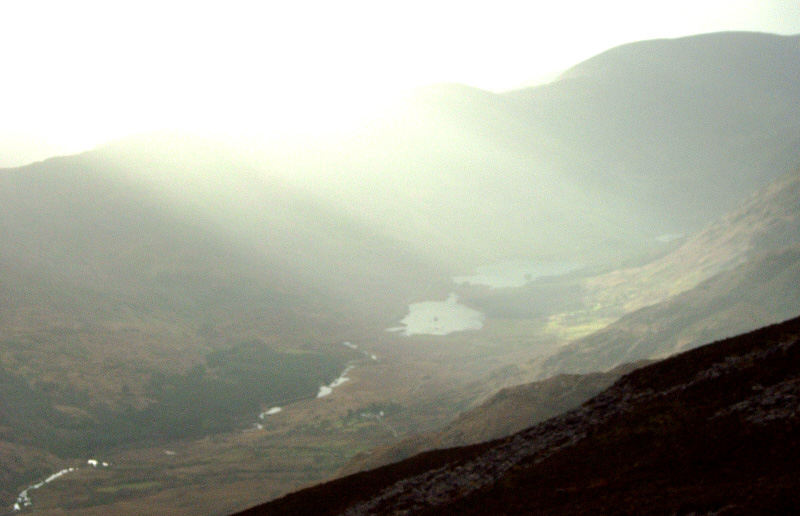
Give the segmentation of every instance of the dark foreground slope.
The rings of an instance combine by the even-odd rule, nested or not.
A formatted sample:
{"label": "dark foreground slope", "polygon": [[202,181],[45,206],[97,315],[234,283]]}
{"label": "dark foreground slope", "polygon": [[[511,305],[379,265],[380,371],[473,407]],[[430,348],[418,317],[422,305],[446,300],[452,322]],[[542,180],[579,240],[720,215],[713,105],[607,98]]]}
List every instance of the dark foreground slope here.
{"label": "dark foreground slope", "polygon": [[560,374],[544,380],[501,389],[484,403],[462,414],[440,431],[424,434],[416,434],[384,447],[365,451],[357,455],[340,471],[341,476],[393,463],[429,450],[470,445],[507,437],[533,425],[578,407],[583,403],[606,389],[622,376],[647,363],[643,361],[632,364],[624,364],[605,373],[571,374]]}
{"label": "dark foreground slope", "polygon": [[695,349],[631,373],[575,411],[547,421],[508,438],[486,444],[427,453],[396,464],[314,487],[241,513],[248,516],[280,514],[346,515],[385,514],[560,514],[795,514],[800,512],[800,445],[796,438],[800,429],[800,317],[777,325]]}

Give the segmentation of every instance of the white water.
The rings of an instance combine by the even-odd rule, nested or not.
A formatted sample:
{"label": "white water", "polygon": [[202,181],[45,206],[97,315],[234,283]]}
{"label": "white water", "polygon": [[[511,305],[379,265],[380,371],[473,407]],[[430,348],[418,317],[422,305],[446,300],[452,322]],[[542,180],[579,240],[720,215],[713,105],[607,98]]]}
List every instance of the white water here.
{"label": "white water", "polygon": [[[339,376],[328,385],[321,385],[315,398],[322,398],[331,395],[334,389],[349,381],[348,373],[355,367],[355,363],[350,363]],[[364,356],[373,361],[377,361],[379,357],[360,348],[356,345],[348,341],[343,341],[343,345],[355,351],[359,351]],[[276,406],[258,414],[259,419],[263,420],[270,416],[280,413],[284,408]],[[244,431],[263,430],[263,425],[258,423],[254,423],[252,428]]]}
{"label": "white water", "polygon": [[[26,507],[32,507],[33,505],[30,495],[30,491],[38,489],[56,480],[69,473],[71,473],[79,469],[75,467],[69,467],[52,474],[43,480],[31,485],[19,494],[13,507],[13,511],[20,511]],[[92,467],[108,467],[110,463],[94,459],[87,460],[87,464]]]}
{"label": "white water", "polygon": [[409,304],[409,314],[400,322],[403,326],[387,329],[387,331],[393,331],[402,332],[405,336],[416,335],[445,335],[458,331],[477,330],[483,327],[484,315],[480,312],[458,303],[458,296],[452,292],[446,301],[429,301]]}
{"label": "white water", "polygon": [[[328,396],[332,393],[334,389],[351,380],[347,375],[356,365],[353,363],[349,363],[341,375],[328,385],[326,386],[320,386],[319,390],[316,397],[321,398]],[[377,356],[359,348],[357,345],[345,340],[342,344],[351,349],[357,351],[371,360],[375,361],[379,360]]]}
{"label": "white water", "polygon": [[[378,360],[378,357],[374,354],[368,352],[364,350],[360,350],[361,355],[362,354],[371,360],[376,361]],[[358,346],[350,342],[346,341],[342,343],[344,344],[343,345],[353,350],[359,350]]]}
{"label": "white water", "polygon": [[274,415],[282,411],[281,407],[276,406],[269,409],[259,414],[259,419],[264,419],[268,416]]}
{"label": "white water", "polygon": [[336,387],[338,387],[351,380],[346,376],[354,367],[354,365],[348,365],[338,378],[337,378],[327,386],[321,386],[318,393],[316,397],[321,398],[330,395]]}

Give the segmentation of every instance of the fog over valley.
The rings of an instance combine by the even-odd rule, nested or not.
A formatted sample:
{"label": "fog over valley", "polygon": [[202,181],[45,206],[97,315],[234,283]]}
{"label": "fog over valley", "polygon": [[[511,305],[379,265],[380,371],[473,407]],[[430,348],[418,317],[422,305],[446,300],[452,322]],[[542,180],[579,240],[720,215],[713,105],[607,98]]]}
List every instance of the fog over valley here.
{"label": "fog over valley", "polygon": [[[616,21],[617,39],[589,30],[571,46],[559,31],[549,32],[555,55],[533,65],[542,43],[520,54],[522,26],[497,12],[450,11],[434,2],[428,22],[411,16],[420,6],[396,13],[346,2],[338,8],[277,8],[269,16],[252,6],[189,9],[175,34],[184,46],[165,38],[176,7],[166,5],[150,39],[130,48],[122,7],[93,5],[100,19],[116,19],[121,35],[106,34],[111,54],[80,36],[65,39],[64,66],[51,72],[66,83],[35,107],[17,83],[29,66],[18,57],[5,64],[17,99],[29,108],[14,107],[0,126],[0,295],[0,514],[71,515],[392,514],[592,514],[610,510],[600,499],[639,514],[765,514],[800,509],[790,436],[799,422],[796,318],[800,313],[800,26],[790,20],[798,11],[779,2],[749,10],[680,2],[640,29]],[[100,81],[77,48],[95,48],[109,90],[121,80],[124,60],[141,97],[120,85],[113,100],[105,90],[76,91],[69,78]],[[391,16],[420,30],[419,40],[397,48]],[[343,21],[353,11],[372,17],[374,49],[361,39],[365,26]],[[703,463],[708,490],[661,475],[671,468],[695,480]],[[137,69],[163,75],[161,98],[136,77]],[[593,465],[587,478],[571,477],[578,455]],[[539,14],[557,24],[571,18],[555,5]],[[268,42],[285,46],[287,55],[248,50]],[[633,456],[611,473],[614,446]],[[639,6],[617,1],[608,8],[634,16]],[[36,13],[20,6],[8,14],[30,22]],[[62,105],[66,94],[85,107],[84,115]],[[68,113],[76,121],[71,141],[61,119]],[[59,13],[71,22],[89,3]],[[537,488],[536,511],[520,493]],[[475,31],[481,19],[486,24],[485,51]],[[127,13],[134,21],[150,10],[149,3]],[[24,51],[49,64],[37,43]],[[452,63],[443,57],[444,40],[452,42]],[[118,123],[92,103],[103,101]],[[184,56],[170,62],[156,51]],[[724,425],[725,439],[709,438]]]}

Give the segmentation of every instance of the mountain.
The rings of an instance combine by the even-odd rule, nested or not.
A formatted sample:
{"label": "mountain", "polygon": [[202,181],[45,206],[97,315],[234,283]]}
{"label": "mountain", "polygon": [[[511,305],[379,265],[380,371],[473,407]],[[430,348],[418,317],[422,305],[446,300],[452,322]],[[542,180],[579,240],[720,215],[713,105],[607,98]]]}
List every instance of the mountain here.
{"label": "mountain", "polygon": [[602,513],[629,514],[790,514],[800,510],[798,459],[800,448],[793,437],[798,430],[798,401],[800,397],[800,319],[793,320],[702,347],[634,371],[574,411],[552,419],[504,439],[469,447],[429,452],[395,464],[309,488],[239,514],[246,516],[277,514],[351,515],[370,514],[579,514]]}
{"label": "mountain", "polygon": [[[393,291],[429,278],[424,272],[426,265],[404,250],[399,243],[380,237],[369,228],[315,201],[311,196],[272,177],[270,172],[213,139],[170,133],[157,133],[122,140],[76,156],[58,158],[3,172],[2,228],[8,242],[0,259],[15,271],[28,267],[37,277],[57,275],[56,281],[99,282],[103,291],[116,288],[128,291],[156,281],[163,292],[199,277],[206,281],[223,280],[240,290],[270,288],[299,291],[297,284],[315,292],[301,302],[346,296],[347,301],[374,308],[377,301],[374,290],[366,288],[370,282],[384,281]],[[206,269],[211,269],[222,278],[207,275]],[[384,274],[392,264],[399,268]],[[170,284],[183,274],[177,286]]]}
{"label": "mountain", "polygon": [[736,206],[746,196],[797,165],[800,136],[800,109],[797,105],[800,37],[742,33],[723,33],[632,44],[610,50],[570,70],[550,84],[503,93],[493,93],[461,85],[443,84],[421,89],[408,96],[383,118],[363,128],[362,132],[322,147],[317,141],[294,146],[280,145],[263,154],[267,163],[330,202],[341,202],[349,211],[418,252],[466,268],[508,258],[546,258],[588,263],[622,258],[654,245],[658,236],[692,233]]}
{"label": "mountain", "polygon": [[[657,340],[632,323],[616,357],[589,356],[586,367],[609,367],[625,356],[661,355],[788,314],[795,298],[796,186],[790,172],[798,163],[797,37],[750,34],[720,34],[628,45],[604,53],[548,85],[499,94],[451,83],[417,90],[380,117],[349,134],[258,142],[255,146],[214,138],[164,132],[127,138],[75,155],[0,171],[0,399],[12,401],[0,407],[0,452],[12,464],[1,469],[0,502],[66,466],[86,465],[87,458],[106,453],[120,468],[83,470],[37,493],[37,509],[77,514],[179,512],[187,514],[227,512],[330,476],[358,451],[391,444],[412,432],[439,430],[457,414],[490,399],[490,404],[450,428],[467,439],[493,436],[486,421],[509,410],[507,433],[548,414],[524,409],[525,388],[492,399],[498,389],[540,378],[542,359],[562,346],[566,353],[582,338],[635,311],[660,306],[682,292],[692,320],[677,305],[665,311]],[[440,336],[387,333],[407,312],[409,303],[448,298],[451,291],[468,307],[485,313],[483,329]],[[506,259],[567,262],[586,266],[568,276],[535,280],[521,290],[455,285],[451,277]],[[759,187],[749,209],[718,222]],[[578,397],[560,396],[556,380],[546,397],[576,404]],[[337,384],[336,395],[316,399],[319,388]],[[284,410],[254,424],[255,417],[279,406]],[[440,442],[462,439],[454,433]]]}
{"label": "mountain", "polygon": [[15,131],[4,128],[0,133],[0,168],[18,167],[53,156],[71,154],[63,145],[54,144],[41,136],[32,134],[26,131]]}
{"label": "mountain", "polygon": [[[14,445],[41,447],[56,455],[79,456],[93,450],[150,440],[205,435],[238,428],[261,410],[262,404],[275,405],[310,396],[336,378],[356,354],[341,346],[340,341],[383,329],[388,314],[394,314],[413,294],[435,288],[440,273],[436,265],[422,260],[358,222],[316,203],[313,198],[282,184],[215,140],[161,133],[116,142],[85,153],[0,171],[0,278],[0,394],[30,411],[3,410],[0,415],[3,439]],[[207,403],[193,405],[200,395]]]}
{"label": "mountain", "polygon": [[737,207],[697,232],[663,244],[661,249],[624,266],[605,271],[589,268],[564,276],[538,279],[519,289],[482,290],[475,288],[463,293],[472,305],[493,318],[515,320],[538,320],[550,328],[565,328],[566,332],[559,330],[564,343],[547,356],[533,357],[497,370],[483,385],[489,389],[528,382],[564,373],[585,373],[608,370],[620,364],[643,359],[660,358],[711,341],[780,321],[800,312],[798,249],[800,241],[800,169],[795,168],[752,194]]}
{"label": "mountain", "polygon": [[588,284],[588,302],[602,309],[606,306],[617,306],[626,312],[659,302],[695,286],[718,273],[732,269],[762,254],[800,243],[800,168],[795,168],[771,181],[745,199],[732,209],[682,241],[676,249],[641,266],[620,268],[592,279]]}
{"label": "mountain", "polygon": [[572,168],[574,180],[602,182],[608,189],[604,198],[627,206],[640,205],[634,210],[656,226],[659,217],[675,226],[660,226],[664,233],[686,232],[698,228],[736,206],[740,199],[797,163],[798,130],[795,121],[799,107],[786,104],[800,92],[792,62],[800,55],[800,36],[782,37],[756,33],[715,33],[668,40],[656,40],[627,44],[607,51],[569,69],[554,83],[507,94],[526,104],[532,116],[554,138],[581,153],[584,165]]}

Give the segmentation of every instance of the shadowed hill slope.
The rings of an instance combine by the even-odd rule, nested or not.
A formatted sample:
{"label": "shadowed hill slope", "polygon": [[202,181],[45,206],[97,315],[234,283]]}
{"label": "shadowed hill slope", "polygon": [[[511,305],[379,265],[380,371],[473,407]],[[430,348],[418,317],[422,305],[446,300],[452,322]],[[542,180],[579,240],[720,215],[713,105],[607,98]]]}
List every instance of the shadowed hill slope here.
{"label": "shadowed hill slope", "polygon": [[647,363],[642,362],[634,364],[626,364],[606,373],[591,373],[580,375],[563,374],[544,380],[502,389],[480,405],[461,414],[441,431],[411,436],[395,444],[361,453],[352,459],[339,473],[345,475],[386,465],[429,450],[474,444],[506,437],[540,422],[573,409],[610,386],[621,376]]}
{"label": "shadowed hill slope", "polygon": [[239,513],[244,516],[279,514],[312,515],[420,514],[429,515],[460,514],[624,514],[665,515],[689,513],[788,514],[800,510],[800,447],[794,438],[800,425],[800,319],[793,320],[695,349],[633,372],[578,409],[501,440],[482,445],[426,453],[396,464],[303,490],[260,507]]}
{"label": "shadowed hill slope", "polygon": [[[269,177],[240,156],[211,140],[164,134],[114,143],[90,152],[0,171],[0,392],[9,403],[0,413],[0,439],[16,449],[42,449],[65,458],[120,445],[219,433],[241,427],[260,412],[261,407],[309,397],[337,377],[354,354],[338,344],[378,328],[417,291],[430,289],[439,279],[437,267],[406,252],[402,246]],[[31,479],[33,472],[14,467],[14,475]]]}
{"label": "shadowed hill slope", "polygon": [[118,141],[79,155],[53,159],[0,173],[0,227],[5,241],[0,260],[11,283],[19,273],[100,291],[123,291],[127,296],[143,289],[149,302],[154,294],[173,295],[175,302],[204,302],[202,296],[224,296],[223,289],[243,294],[273,291],[298,305],[316,303],[333,312],[343,312],[341,300],[356,306],[353,312],[373,310],[395,291],[403,301],[415,287],[431,281],[432,267],[406,251],[400,243],[380,236],[363,224],[315,201],[311,196],[280,181],[254,163],[212,139],[169,133],[160,133]]}

